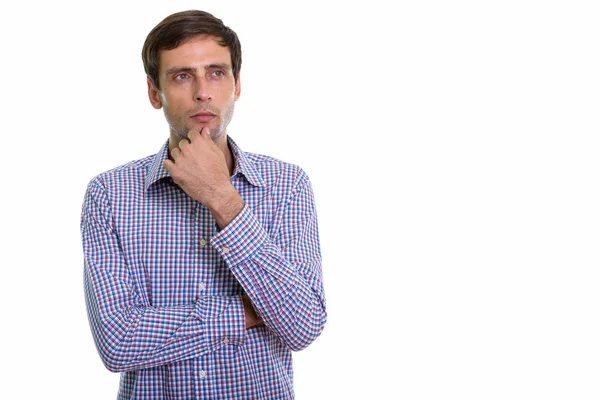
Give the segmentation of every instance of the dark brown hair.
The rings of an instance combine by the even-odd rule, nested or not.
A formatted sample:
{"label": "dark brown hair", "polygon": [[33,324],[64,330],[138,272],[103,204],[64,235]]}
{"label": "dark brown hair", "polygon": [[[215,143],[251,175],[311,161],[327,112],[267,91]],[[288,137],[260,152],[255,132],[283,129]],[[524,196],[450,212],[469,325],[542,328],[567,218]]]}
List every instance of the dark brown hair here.
{"label": "dark brown hair", "polygon": [[164,50],[172,50],[191,38],[200,35],[211,35],[217,38],[220,45],[229,49],[231,57],[233,77],[237,83],[242,60],[240,42],[235,32],[223,24],[222,20],[207,12],[196,10],[190,10],[173,14],[167,17],[154,27],[145,40],[142,51],[142,58],[146,74],[157,89],[159,89],[159,51]]}

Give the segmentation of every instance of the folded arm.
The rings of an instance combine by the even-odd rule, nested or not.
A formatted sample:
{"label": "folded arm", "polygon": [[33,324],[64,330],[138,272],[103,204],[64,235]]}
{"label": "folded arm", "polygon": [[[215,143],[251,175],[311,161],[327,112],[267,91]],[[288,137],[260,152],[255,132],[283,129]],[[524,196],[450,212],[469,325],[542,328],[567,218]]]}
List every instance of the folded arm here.
{"label": "folded arm", "polygon": [[319,336],[323,329],[326,321],[325,299],[322,280],[321,261],[317,221],[312,188],[307,176],[300,170],[300,179],[289,197],[282,201],[274,217],[273,225],[268,233],[247,205],[222,231],[212,238],[211,243],[221,255],[250,298],[258,315],[269,329],[291,350],[300,350],[306,347]]}
{"label": "folded arm", "polygon": [[206,296],[197,298],[195,302],[186,305],[170,307],[152,307],[144,294],[139,292],[134,285],[114,227],[111,209],[105,190],[98,182],[94,181],[88,186],[83,207],[81,225],[85,264],[84,273],[85,297],[90,325],[98,351],[104,363],[109,370],[116,372],[153,367],[203,355],[226,345],[242,345],[246,336],[244,305],[241,296],[219,297]]}

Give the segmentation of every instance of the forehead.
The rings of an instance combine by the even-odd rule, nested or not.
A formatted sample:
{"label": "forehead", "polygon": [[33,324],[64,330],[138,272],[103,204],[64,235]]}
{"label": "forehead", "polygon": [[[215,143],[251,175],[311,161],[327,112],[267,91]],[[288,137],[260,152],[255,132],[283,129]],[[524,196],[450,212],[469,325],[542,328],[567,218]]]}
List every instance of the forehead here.
{"label": "forehead", "polygon": [[200,68],[210,64],[219,63],[231,66],[231,57],[229,48],[220,45],[217,37],[205,35],[199,35],[191,38],[184,42],[174,49],[168,50],[161,50],[159,54],[160,71],[163,72],[170,68],[177,66],[184,67]]}

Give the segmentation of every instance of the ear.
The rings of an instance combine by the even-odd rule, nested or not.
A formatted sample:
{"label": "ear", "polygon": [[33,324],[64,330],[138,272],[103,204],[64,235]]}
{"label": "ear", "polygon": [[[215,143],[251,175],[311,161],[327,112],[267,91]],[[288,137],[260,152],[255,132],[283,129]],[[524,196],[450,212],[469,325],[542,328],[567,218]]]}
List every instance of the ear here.
{"label": "ear", "polygon": [[240,75],[238,72],[238,76],[236,80],[235,89],[235,99],[236,101],[239,99],[241,92],[241,88]]}
{"label": "ear", "polygon": [[149,99],[152,105],[155,109],[159,109],[162,108],[162,102],[160,96],[160,92],[154,85],[149,77],[147,78],[148,92]]}

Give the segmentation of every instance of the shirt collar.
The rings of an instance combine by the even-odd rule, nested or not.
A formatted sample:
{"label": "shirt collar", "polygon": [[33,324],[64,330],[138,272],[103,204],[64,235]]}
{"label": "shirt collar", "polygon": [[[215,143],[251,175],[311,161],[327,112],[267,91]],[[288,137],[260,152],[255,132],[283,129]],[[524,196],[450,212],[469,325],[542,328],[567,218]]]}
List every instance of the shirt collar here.
{"label": "shirt collar", "polygon": [[249,158],[248,154],[242,151],[236,143],[228,135],[228,144],[235,161],[235,167],[233,175],[234,176],[240,173],[248,180],[248,182],[255,186],[262,187],[266,186],[263,178],[258,171],[253,162]]}
{"label": "shirt collar", "polygon": [[144,188],[146,192],[152,184],[162,179],[171,177],[163,165],[163,161],[168,160],[168,147],[169,141],[167,140],[163,145],[159,151],[154,157],[148,167],[145,180]]}
{"label": "shirt collar", "polygon": [[[233,175],[242,174],[252,185],[262,187],[266,186],[264,180],[254,165],[249,159],[248,155],[240,149],[238,145],[228,136],[228,144],[233,156],[235,163],[235,167]],[[168,159],[168,147],[169,141],[167,140],[153,159],[147,170],[144,188],[146,192],[150,186],[161,179],[170,178],[168,171],[163,167],[163,162]]]}

